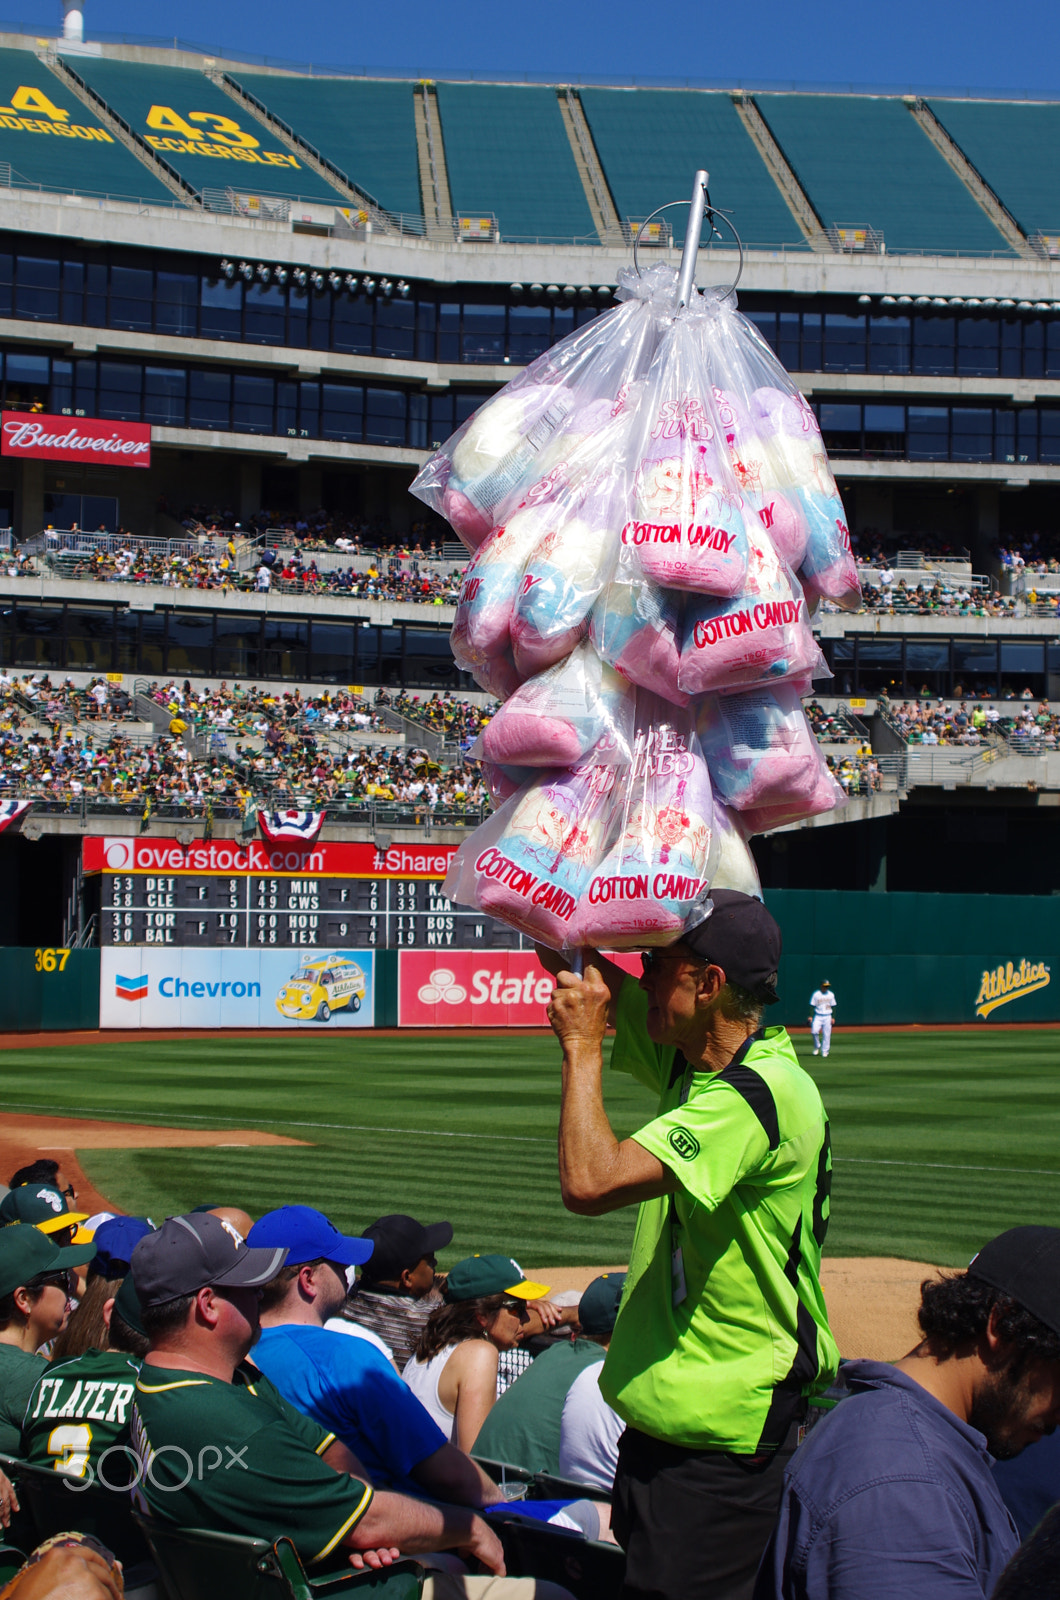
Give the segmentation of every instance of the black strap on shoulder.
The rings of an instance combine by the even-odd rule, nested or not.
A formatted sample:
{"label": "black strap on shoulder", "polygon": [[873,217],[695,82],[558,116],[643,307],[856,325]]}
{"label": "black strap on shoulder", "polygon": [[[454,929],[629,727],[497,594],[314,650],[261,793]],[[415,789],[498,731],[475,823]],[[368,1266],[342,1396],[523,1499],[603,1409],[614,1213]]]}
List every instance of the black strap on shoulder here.
{"label": "black strap on shoulder", "polygon": [[780,1142],[779,1117],[773,1094],[760,1074],[745,1063],[745,1058],[751,1047],[762,1035],[758,1034],[749,1037],[730,1063],[718,1076],[737,1091],[744,1099],[759,1121],[767,1138],[770,1151],[777,1149]]}

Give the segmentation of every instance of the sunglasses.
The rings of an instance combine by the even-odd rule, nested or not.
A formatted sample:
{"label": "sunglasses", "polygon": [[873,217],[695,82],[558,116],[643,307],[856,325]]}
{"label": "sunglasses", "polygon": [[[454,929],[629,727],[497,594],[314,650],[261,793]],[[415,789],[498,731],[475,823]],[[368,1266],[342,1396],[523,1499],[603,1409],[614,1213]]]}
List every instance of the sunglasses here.
{"label": "sunglasses", "polygon": [[[640,957],[642,968],[642,974],[646,976],[660,970],[667,958],[672,958],[673,954],[672,950],[666,946],[642,952]],[[704,960],[693,963],[697,968],[706,967],[710,963]],[[678,959],[688,960],[687,957],[679,956]]]}
{"label": "sunglasses", "polygon": [[58,1287],[69,1297],[75,1292],[76,1284],[75,1275],[67,1270],[43,1275],[35,1280],[35,1286],[42,1287]]}

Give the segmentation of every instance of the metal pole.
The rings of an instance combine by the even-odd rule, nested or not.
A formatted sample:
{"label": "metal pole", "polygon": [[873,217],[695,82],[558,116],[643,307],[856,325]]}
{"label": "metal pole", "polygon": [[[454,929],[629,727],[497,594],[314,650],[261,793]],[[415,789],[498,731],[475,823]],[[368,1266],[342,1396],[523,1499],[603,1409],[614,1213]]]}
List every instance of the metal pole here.
{"label": "metal pole", "polygon": [[706,191],[709,180],[709,173],[703,169],[696,171],[679,275],[677,304],[679,308],[689,304],[694,288],[694,281],[701,230],[706,201]]}

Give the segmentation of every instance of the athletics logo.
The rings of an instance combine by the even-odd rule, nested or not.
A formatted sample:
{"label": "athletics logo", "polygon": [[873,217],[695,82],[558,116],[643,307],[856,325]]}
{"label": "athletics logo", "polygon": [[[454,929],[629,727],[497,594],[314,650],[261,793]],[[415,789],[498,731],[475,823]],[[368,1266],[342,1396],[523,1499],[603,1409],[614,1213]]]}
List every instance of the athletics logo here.
{"label": "athletics logo", "polygon": [[688,1161],[694,1160],[700,1154],[700,1145],[694,1136],[686,1129],[682,1127],[674,1127],[668,1135],[668,1144],[681,1159]]}
{"label": "athletics logo", "polygon": [[976,1014],[985,1019],[998,1008],[1048,986],[1050,982],[1050,968],[1043,963],[1030,963],[1024,958],[1017,967],[1011,962],[983,972],[979,991],[976,1001]]}

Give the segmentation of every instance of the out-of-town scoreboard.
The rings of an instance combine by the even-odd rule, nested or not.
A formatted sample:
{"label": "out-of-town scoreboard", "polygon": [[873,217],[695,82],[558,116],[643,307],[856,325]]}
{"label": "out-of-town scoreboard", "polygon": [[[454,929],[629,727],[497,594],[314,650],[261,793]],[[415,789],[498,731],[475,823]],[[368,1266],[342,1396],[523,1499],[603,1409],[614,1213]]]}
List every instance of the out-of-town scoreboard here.
{"label": "out-of-town scoreboard", "polygon": [[102,946],[154,945],[192,947],[363,949],[527,949],[523,936],[488,917],[455,908],[442,894],[442,884],[456,846],[395,845],[384,852],[367,843],[268,844],[261,841],[198,841],[186,846],[173,839],[91,836],[83,842],[83,871],[101,876],[100,935]]}

